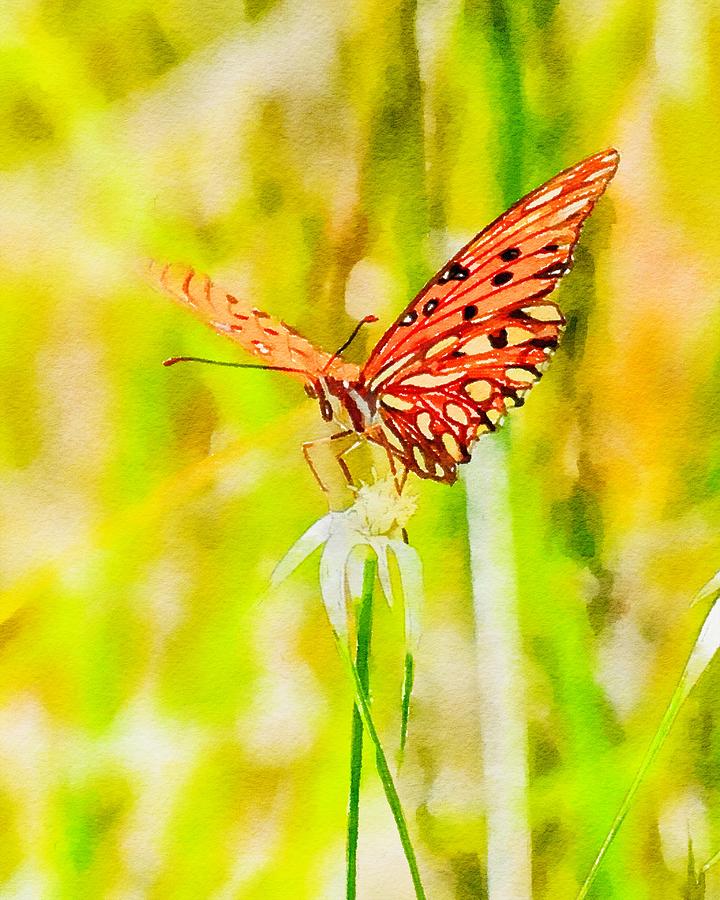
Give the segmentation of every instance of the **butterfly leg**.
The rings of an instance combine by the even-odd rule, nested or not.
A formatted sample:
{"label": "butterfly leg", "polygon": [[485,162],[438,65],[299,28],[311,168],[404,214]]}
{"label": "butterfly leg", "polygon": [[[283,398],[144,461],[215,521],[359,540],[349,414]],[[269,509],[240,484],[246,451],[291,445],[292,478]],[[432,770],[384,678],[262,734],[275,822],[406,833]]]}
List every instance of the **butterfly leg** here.
{"label": "butterfly leg", "polygon": [[390,469],[398,495],[401,495],[407,480],[409,469],[400,463],[402,470],[398,473],[398,461],[387,447],[385,447]]}
{"label": "butterfly leg", "polygon": [[[327,498],[330,509],[336,511],[344,509],[351,505],[354,499],[349,487],[354,486],[352,474],[343,457],[361,442],[357,433],[352,430],[345,430],[329,436],[306,442],[302,445],[305,458],[312,473]],[[342,475],[342,480],[337,477],[338,467]],[[333,463],[329,465],[331,457]]]}
{"label": "butterfly leg", "polygon": [[376,428],[371,430],[366,433],[367,437],[380,445],[385,452],[388,460],[389,469],[393,479],[398,496],[401,495],[403,489],[406,483],[409,470],[392,452],[382,434],[381,430]]}
{"label": "butterfly leg", "polygon": [[[398,475],[397,468],[397,461],[387,446],[385,448],[388,457],[389,465],[393,478],[398,497],[402,494],[402,491],[407,481],[409,469],[401,463],[402,467],[402,471]],[[402,526],[401,533],[402,540],[405,544],[409,544],[409,539],[407,529]]]}

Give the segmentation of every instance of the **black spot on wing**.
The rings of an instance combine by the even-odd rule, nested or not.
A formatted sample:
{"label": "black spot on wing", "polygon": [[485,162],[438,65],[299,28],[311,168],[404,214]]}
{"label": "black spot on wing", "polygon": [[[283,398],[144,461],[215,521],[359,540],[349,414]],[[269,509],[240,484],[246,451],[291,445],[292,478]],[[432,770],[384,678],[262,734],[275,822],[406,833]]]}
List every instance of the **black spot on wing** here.
{"label": "black spot on wing", "polygon": [[557,278],[562,276],[568,272],[570,267],[562,262],[556,262],[534,274],[534,278],[540,279],[551,278]]}
{"label": "black spot on wing", "polygon": [[478,307],[474,304],[470,304],[465,307],[463,311],[463,317],[466,321],[470,321],[472,319],[477,315],[478,311]]}
{"label": "black spot on wing", "polygon": [[471,273],[468,269],[457,262],[453,262],[440,276],[438,280],[439,283],[445,283],[451,280],[456,280],[461,281],[467,279]]}
{"label": "black spot on wing", "polygon": [[555,349],[558,344],[558,337],[549,337],[547,338],[536,338],[532,339],[528,342],[531,346],[544,349]]}
{"label": "black spot on wing", "polygon": [[409,310],[403,317],[399,322],[399,325],[404,326],[408,326],[412,324],[417,318],[418,313],[414,310]]}
{"label": "black spot on wing", "polygon": [[478,407],[477,414],[480,420],[480,424],[484,426],[488,431],[493,432],[497,430],[497,426],[491,421],[484,409]]}
{"label": "black spot on wing", "polygon": [[506,262],[510,262],[520,257],[521,253],[520,249],[516,247],[512,247],[502,251],[499,255],[500,259]]}
{"label": "black spot on wing", "polygon": [[495,286],[501,286],[506,284],[510,282],[513,277],[513,273],[509,271],[503,271],[494,275],[492,279],[492,284]]}
{"label": "black spot on wing", "polygon": [[508,337],[506,329],[502,328],[495,332],[488,335],[488,339],[492,347],[496,349],[500,349],[506,347],[508,342]]}
{"label": "black spot on wing", "polygon": [[513,401],[514,407],[519,407],[525,404],[525,398],[515,389],[504,385],[500,385],[500,389],[503,396]]}
{"label": "black spot on wing", "polygon": [[425,316],[430,316],[435,310],[439,304],[439,300],[435,298],[432,298],[425,303],[423,307],[422,311]]}

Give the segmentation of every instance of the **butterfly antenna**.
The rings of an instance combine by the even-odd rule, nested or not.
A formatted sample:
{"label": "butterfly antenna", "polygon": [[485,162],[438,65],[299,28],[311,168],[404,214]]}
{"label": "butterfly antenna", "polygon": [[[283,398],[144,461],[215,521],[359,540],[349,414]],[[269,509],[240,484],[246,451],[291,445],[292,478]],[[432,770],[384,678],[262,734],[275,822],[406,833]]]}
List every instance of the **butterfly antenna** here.
{"label": "butterfly antenna", "polygon": [[264,365],[260,364],[247,364],[201,358],[189,356],[178,356],[169,358],[163,361],[163,365],[167,367],[174,365],[180,362],[195,362],[235,368],[251,369],[273,371],[279,371],[303,374],[307,375],[306,370],[289,367]]}
{"label": "butterfly antenna", "polygon": [[331,365],[338,357],[338,356],[348,348],[364,325],[378,321],[378,317],[374,315],[367,315],[360,321],[359,321],[346,341],[335,351],[326,364],[323,369],[323,374],[327,372]]}

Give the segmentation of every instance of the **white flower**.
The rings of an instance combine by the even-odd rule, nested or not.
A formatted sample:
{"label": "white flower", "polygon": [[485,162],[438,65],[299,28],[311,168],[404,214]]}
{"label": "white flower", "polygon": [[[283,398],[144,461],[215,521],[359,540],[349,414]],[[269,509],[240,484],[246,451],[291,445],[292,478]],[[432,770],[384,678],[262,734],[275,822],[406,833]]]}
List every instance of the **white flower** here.
{"label": "white flower", "polygon": [[312,525],[294,544],[275,568],[270,583],[275,587],[290,575],[307,557],[324,544],[320,565],[320,583],[322,598],[332,627],[336,635],[346,641],[348,637],[348,601],[360,599],[368,548],[377,556],[378,576],[386,600],[390,606],[398,597],[391,572],[392,558],[397,565],[405,616],[405,638],[410,652],[416,648],[420,630],[420,613],[423,601],[422,568],[418,553],[402,539],[402,531],[416,508],[416,498],[406,495],[398,495],[392,479],[381,479],[371,485],[364,485],[358,489],[355,504],[343,512],[330,512]]}

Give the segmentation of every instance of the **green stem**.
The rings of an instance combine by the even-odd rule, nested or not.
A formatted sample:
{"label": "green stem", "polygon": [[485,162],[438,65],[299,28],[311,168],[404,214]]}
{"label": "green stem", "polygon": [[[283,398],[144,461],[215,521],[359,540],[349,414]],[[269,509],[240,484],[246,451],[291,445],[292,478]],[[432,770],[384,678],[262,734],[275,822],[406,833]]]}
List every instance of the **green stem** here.
{"label": "green stem", "polygon": [[[355,900],[357,893],[357,853],[359,829],[359,801],[362,764],[363,742],[363,721],[356,702],[352,711],[350,778],[347,829],[347,872],[346,895],[347,900]],[[366,695],[369,695],[369,662],[372,628],[372,606],[376,564],[375,559],[368,559],[365,564],[357,627],[356,668],[360,682]]]}
{"label": "green stem", "polygon": [[583,900],[587,897],[599,869],[607,852],[614,840],[624,820],[632,805],[638,790],[649,768],[671,729],[686,697],[688,692],[688,682],[685,674],[680,680],[650,745],[647,750],[633,781],[618,811],[607,835],[597,855],[590,871],[577,896],[577,900]]}
{"label": "green stem", "polygon": [[405,668],[403,686],[401,712],[400,758],[402,759],[407,739],[408,724],[411,698],[414,680],[414,659],[412,654],[408,652],[405,657]]}
{"label": "green stem", "polygon": [[[409,869],[417,900],[427,900],[420,876],[415,853],[410,837],[400,799],[377,731],[371,713],[370,702],[357,667],[345,643],[338,637],[337,644],[341,656],[347,667],[355,689],[356,704],[364,725],[376,750],[376,765],[398,832]],[[370,564],[374,568],[374,559]],[[366,563],[366,577],[368,564]]]}

